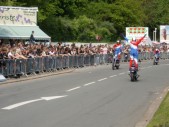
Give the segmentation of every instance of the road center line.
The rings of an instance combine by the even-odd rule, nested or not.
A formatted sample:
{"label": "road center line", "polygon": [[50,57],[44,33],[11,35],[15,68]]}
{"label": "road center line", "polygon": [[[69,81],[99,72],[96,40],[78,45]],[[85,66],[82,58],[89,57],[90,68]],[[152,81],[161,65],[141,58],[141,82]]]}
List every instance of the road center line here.
{"label": "road center line", "polygon": [[125,74],[125,72],[124,72],[120,73],[118,74],[121,75]]}
{"label": "road center line", "polygon": [[111,78],[116,77],[118,75],[113,75],[111,76],[109,77]]}
{"label": "road center line", "polygon": [[42,100],[44,99],[37,99],[35,100],[31,100],[19,103],[14,104],[7,107],[1,108],[5,110],[10,110],[16,108],[30,103],[35,102]]}
{"label": "road center line", "polygon": [[67,90],[67,92],[69,92],[80,88],[80,86]]}
{"label": "road center line", "polygon": [[91,82],[89,83],[83,85],[86,86],[96,83],[94,82]]}
{"label": "road center line", "polygon": [[102,81],[107,79],[108,78],[104,78],[97,81]]}

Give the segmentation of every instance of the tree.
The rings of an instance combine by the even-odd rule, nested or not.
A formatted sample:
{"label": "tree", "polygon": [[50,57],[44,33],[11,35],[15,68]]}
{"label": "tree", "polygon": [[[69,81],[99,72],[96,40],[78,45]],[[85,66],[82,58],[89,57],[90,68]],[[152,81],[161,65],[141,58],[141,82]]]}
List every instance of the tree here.
{"label": "tree", "polygon": [[[93,2],[91,2],[88,6],[87,10],[89,10],[85,13],[91,18],[92,16],[94,20],[102,22],[107,21],[111,23],[113,23],[112,24],[116,30],[114,30],[112,34],[116,35],[116,39],[120,34],[125,32],[125,27],[132,26],[144,26],[144,19],[145,15],[143,9],[142,11],[141,6],[142,2],[140,2],[133,0],[117,0],[111,4],[103,2],[97,2],[99,3]],[[94,10],[92,9],[95,8]]]}
{"label": "tree", "polygon": [[0,3],[3,6],[13,6],[34,7],[38,7],[38,25],[46,32],[51,36],[53,40],[61,40],[68,41],[77,40],[88,41],[93,39],[95,35],[100,34],[103,41],[110,41],[114,40],[118,39],[120,34],[125,32],[125,27],[131,27],[144,26],[149,27],[150,31],[154,29],[159,27],[162,23],[163,25],[168,24],[169,20],[169,9],[168,11],[169,4],[169,0],[1,0]]}
{"label": "tree", "polygon": [[49,17],[41,23],[41,26],[46,33],[52,37],[52,41],[58,42],[63,41],[69,41],[76,40],[76,37],[74,28],[72,26],[72,20],[62,17]]}
{"label": "tree", "polygon": [[[143,4],[145,15],[146,13],[147,17],[144,21],[146,26],[148,26],[150,31],[150,35],[152,39],[154,29],[157,28],[159,29],[160,24],[161,25],[167,25],[169,22],[169,1],[167,0],[144,0]],[[157,31],[157,35],[159,34],[159,30]],[[158,35],[157,38],[159,39]]]}

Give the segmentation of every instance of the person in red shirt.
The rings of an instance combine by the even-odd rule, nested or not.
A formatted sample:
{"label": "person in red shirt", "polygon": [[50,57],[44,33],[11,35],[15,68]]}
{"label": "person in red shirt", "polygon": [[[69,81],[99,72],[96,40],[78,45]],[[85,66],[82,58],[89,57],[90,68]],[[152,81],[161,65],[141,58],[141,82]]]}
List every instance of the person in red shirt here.
{"label": "person in red shirt", "polygon": [[117,58],[117,56],[120,56],[122,52],[122,46],[119,40],[118,39],[115,45],[113,45],[114,54],[114,58]]}
{"label": "person in red shirt", "polygon": [[160,53],[160,51],[157,47],[154,51],[154,55],[156,55],[159,59]]}
{"label": "person in red shirt", "polygon": [[131,68],[133,63],[133,61],[136,69],[137,71],[138,69],[138,46],[144,38],[145,38],[146,34],[144,36],[139,39],[138,40],[134,39],[130,42],[130,57],[129,68]]}

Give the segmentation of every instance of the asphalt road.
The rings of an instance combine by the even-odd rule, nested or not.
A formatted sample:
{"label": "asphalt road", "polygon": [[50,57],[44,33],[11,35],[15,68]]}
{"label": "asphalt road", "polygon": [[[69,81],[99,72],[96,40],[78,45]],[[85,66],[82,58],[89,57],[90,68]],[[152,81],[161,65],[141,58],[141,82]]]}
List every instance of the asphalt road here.
{"label": "asphalt road", "polygon": [[119,70],[112,70],[110,65],[105,65],[94,67],[86,67],[81,69],[77,69],[71,73],[64,74],[45,77],[39,79],[0,85],[0,126],[3,127],[134,127],[141,120],[142,120],[150,105],[158,98],[159,98],[164,89],[169,86],[169,60],[161,60],[159,65],[152,65],[152,61],[143,62],[140,64],[139,79],[137,82],[131,82],[128,73],[128,63],[122,63]]}

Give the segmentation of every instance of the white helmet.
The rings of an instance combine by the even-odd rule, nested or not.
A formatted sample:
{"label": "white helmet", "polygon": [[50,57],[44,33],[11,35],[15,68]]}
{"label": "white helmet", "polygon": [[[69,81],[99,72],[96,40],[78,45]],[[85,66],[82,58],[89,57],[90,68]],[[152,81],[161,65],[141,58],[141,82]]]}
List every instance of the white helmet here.
{"label": "white helmet", "polygon": [[137,39],[134,37],[131,39],[134,41]]}

